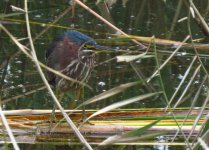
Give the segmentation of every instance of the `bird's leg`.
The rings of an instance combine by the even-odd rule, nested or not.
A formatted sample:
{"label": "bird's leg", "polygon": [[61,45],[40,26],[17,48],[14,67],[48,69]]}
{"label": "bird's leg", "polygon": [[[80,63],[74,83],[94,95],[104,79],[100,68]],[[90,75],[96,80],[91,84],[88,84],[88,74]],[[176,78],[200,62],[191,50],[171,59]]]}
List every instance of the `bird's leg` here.
{"label": "bird's leg", "polygon": [[[50,120],[49,131],[50,133],[53,125],[54,120],[56,123],[57,121],[56,116],[56,112],[55,112],[57,108],[56,104],[54,104],[50,118],[49,122]],[[59,101],[60,103],[62,99],[64,95],[65,94],[58,92],[60,91],[56,90],[55,94],[57,97]]]}
{"label": "bird's leg", "polygon": [[[84,101],[84,88],[80,88],[77,92],[75,96],[75,99],[79,100],[82,99],[82,104]],[[82,106],[82,122],[86,119],[86,115],[85,106]]]}
{"label": "bird's leg", "polygon": [[[86,119],[87,118],[86,115],[85,105],[83,105],[82,108],[82,121],[84,122]],[[82,103],[84,103],[84,98],[82,98]]]}
{"label": "bird's leg", "polygon": [[[86,124],[91,124],[88,120],[86,123],[87,116],[86,112],[86,108],[84,104],[82,107],[82,120],[81,124],[83,125],[84,121]],[[85,102],[84,97],[84,89],[83,87],[80,91],[80,96],[82,99],[82,103],[84,103]]]}
{"label": "bird's leg", "polygon": [[[82,108],[82,121],[83,123],[86,119],[87,118],[86,115],[85,105],[83,105]],[[82,103],[84,103],[84,88],[81,88],[80,92],[80,96],[82,100]]]}

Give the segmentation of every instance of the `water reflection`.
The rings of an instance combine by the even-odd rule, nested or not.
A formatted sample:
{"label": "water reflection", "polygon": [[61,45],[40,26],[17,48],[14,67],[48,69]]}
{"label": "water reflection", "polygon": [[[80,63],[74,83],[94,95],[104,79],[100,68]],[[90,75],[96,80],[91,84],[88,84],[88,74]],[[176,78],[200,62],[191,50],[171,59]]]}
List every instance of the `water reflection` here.
{"label": "water reflection", "polygon": [[[188,11],[184,5],[177,19],[177,23],[173,22],[176,11],[176,7],[179,1],[163,1],[135,0],[115,1],[108,1],[107,6],[103,7],[92,2],[86,3],[88,5],[107,19],[125,32],[134,35],[149,37],[153,36],[164,39],[171,39],[181,41],[184,37],[188,35],[187,17]],[[40,90],[24,97],[25,92],[36,90],[44,85],[36,69],[31,61],[22,54],[16,55],[18,49],[11,41],[6,34],[2,33],[0,47],[1,45],[0,55],[1,71],[0,69],[1,85],[1,99],[3,100],[24,94],[23,96],[14,99],[5,105],[5,109],[22,109],[26,108],[39,109],[51,109],[53,104],[46,90]],[[133,50],[135,55],[140,53],[139,47],[126,38],[117,40],[117,36],[110,34],[114,33],[119,36],[119,33],[109,28],[96,18],[80,7],[76,5],[75,21],[71,22],[72,12],[70,11],[62,17],[59,21],[55,23],[42,35],[34,41],[35,46],[39,60],[44,63],[45,50],[50,40],[56,35],[69,28],[71,24],[78,29],[95,38],[99,43],[102,38],[104,44],[116,46],[124,50],[129,51]],[[156,63],[154,58],[148,59],[139,59],[133,62],[134,68],[128,63],[119,63],[115,60],[99,65],[93,72],[88,84],[94,89],[94,93],[85,88],[85,100],[101,92],[117,86],[121,84],[139,80],[139,77],[134,69],[143,74],[142,78],[146,79],[150,77],[156,69]],[[31,10],[29,14],[31,19],[32,35],[34,38],[48,27],[48,23],[52,23],[66,9],[66,5],[72,1],[43,1],[30,1],[29,10]],[[165,83],[165,87],[168,97],[171,97],[187,69],[195,53],[188,49],[184,49],[177,54],[162,71],[162,77]],[[101,108],[117,101],[123,100],[149,91],[153,89],[157,91],[162,89],[157,79],[150,83],[151,87],[144,85],[140,87],[134,87],[101,103],[88,106],[86,108]],[[19,39],[27,37],[25,29],[24,17],[22,14],[4,18],[15,19],[15,22],[9,22],[6,26],[11,33]],[[160,96],[157,101],[153,100],[135,103],[132,105],[127,106],[127,108],[159,107],[165,107],[165,103]],[[162,52],[158,54],[159,64],[165,61],[168,56],[165,51],[172,53],[180,44],[173,44],[171,48],[167,46],[157,46],[157,50]],[[23,8],[22,2],[10,1],[0,1],[0,13],[4,13],[8,14],[13,13],[9,5],[14,5]],[[197,87],[201,84],[204,71],[201,70],[192,85],[192,89],[188,92],[193,94]],[[111,54],[102,53],[96,56],[97,63],[104,62],[114,57],[119,54]],[[195,22],[191,21],[190,23],[192,30],[193,38],[203,38],[199,28]],[[202,14],[207,14],[206,4],[207,0],[196,1],[196,5],[200,8]],[[199,105],[208,93],[208,85],[203,83],[202,94],[203,97],[200,96]],[[67,106],[69,101],[73,101],[77,104],[82,103],[78,100],[72,99],[73,96],[66,95]],[[209,70],[208,56],[203,56],[205,69]],[[154,54],[153,45],[147,45],[151,47],[149,53]],[[7,65],[7,57],[14,57]],[[156,146],[155,149],[169,148],[168,146],[162,147]],[[27,45],[27,38],[20,43]],[[181,106],[188,106],[191,104],[186,102]],[[172,29],[173,23],[176,24]],[[125,54],[122,51],[120,54]],[[111,12],[106,14],[104,12]],[[208,23],[209,19],[206,19]]]}

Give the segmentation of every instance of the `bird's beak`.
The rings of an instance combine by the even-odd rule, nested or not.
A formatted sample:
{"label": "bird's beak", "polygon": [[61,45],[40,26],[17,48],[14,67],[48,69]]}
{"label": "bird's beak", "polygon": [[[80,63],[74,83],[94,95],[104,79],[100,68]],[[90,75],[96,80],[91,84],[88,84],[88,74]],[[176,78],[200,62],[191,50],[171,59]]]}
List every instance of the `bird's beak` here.
{"label": "bird's beak", "polygon": [[107,46],[103,46],[95,44],[96,45],[85,45],[84,49],[81,51],[86,52],[93,53],[108,52],[109,51],[110,52],[114,52],[120,49],[115,48],[112,48]]}
{"label": "bird's beak", "polygon": [[119,49],[115,48],[112,48],[107,46],[95,45],[94,46],[95,50],[98,51],[117,51]]}

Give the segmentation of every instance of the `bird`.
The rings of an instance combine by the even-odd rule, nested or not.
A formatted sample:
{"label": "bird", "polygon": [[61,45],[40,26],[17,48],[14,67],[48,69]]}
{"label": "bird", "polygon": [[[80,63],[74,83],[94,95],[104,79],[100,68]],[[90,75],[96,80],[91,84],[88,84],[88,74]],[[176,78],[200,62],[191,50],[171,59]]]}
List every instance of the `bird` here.
{"label": "bird", "polygon": [[[59,71],[65,75],[76,80],[86,83],[90,77],[90,76],[95,64],[95,60],[94,53],[95,55],[95,50],[112,50],[110,51],[116,50],[116,49],[104,46],[98,45],[96,41],[92,38],[76,30],[67,30],[54,38],[46,50],[46,55],[45,53],[46,61],[46,65],[51,68],[55,70]],[[73,92],[78,90],[82,88],[83,85],[80,84],[71,80],[68,80],[61,77],[57,75],[52,72],[48,71],[47,74],[47,79],[49,84],[55,89],[56,93],[61,93],[61,95],[69,91]],[[55,110],[55,105],[54,108]]]}
{"label": "bird", "polygon": [[[46,62],[47,66],[55,70],[59,71],[65,75],[69,77],[77,80],[83,82],[87,82],[94,67],[95,62],[94,55],[94,50],[116,50],[105,46],[98,45],[94,39],[76,30],[68,30],[54,38],[50,44],[49,45],[46,51]],[[57,89],[62,92],[71,91],[77,90],[82,87],[82,85],[76,82],[70,81],[59,76],[54,74],[54,73],[48,71],[47,73],[48,79],[47,77],[48,81],[49,84]]]}

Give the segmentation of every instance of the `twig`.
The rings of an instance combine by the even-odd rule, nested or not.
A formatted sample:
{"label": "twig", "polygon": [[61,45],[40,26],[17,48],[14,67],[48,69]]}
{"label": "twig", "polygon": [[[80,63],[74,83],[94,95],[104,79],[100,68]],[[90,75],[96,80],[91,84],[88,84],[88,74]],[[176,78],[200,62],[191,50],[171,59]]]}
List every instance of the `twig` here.
{"label": "twig", "polygon": [[[56,23],[57,22],[65,15],[71,10],[71,7],[68,7],[65,11],[56,18],[51,24],[51,25]],[[33,42],[34,42],[47,31],[53,26],[48,26],[40,32],[33,40]],[[15,53],[11,56],[10,55],[9,62],[10,62],[15,58],[22,52],[20,51],[19,51]],[[3,62],[0,66],[0,68],[3,68],[5,65]],[[27,43],[26,45],[27,47],[29,43]]]}
{"label": "twig", "polygon": [[3,99],[1,103],[4,104],[12,100],[13,100],[26,96],[34,93],[38,91],[46,89],[46,87],[44,86],[40,87],[38,89],[32,90],[28,92],[24,93],[23,94],[12,97],[11,98]]}
{"label": "twig", "polygon": [[168,106],[170,106],[177,94],[180,90],[181,86],[182,88],[183,82],[184,84],[187,77],[189,75],[189,71],[190,72],[192,67],[194,63],[197,59],[197,55],[196,57],[195,55],[191,63],[188,67],[185,73],[184,74],[182,79],[178,86],[177,86],[175,91],[170,99],[167,108],[166,106],[165,112],[169,107]]}
{"label": "twig", "polygon": [[25,0],[25,13],[27,30],[28,35],[31,48],[32,52],[31,50],[31,54],[33,57],[33,59],[38,71],[39,72],[42,79],[47,88],[51,95],[55,103],[60,110],[63,116],[66,120],[69,126],[73,129],[74,133],[75,133],[82,143],[83,144],[90,150],[93,150],[89,144],[80,132],[68,115],[66,113],[56,97],[50,86],[47,81],[39,64],[38,61],[35,50],[32,39],[30,27],[29,22],[28,9],[27,4],[27,0]]}
{"label": "twig", "polygon": [[159,67],[152,75],[147,81],[148,82],[150,82],[159,72],[164,66],[165,68],[165,65],[169,62],[172,57],[173,59],[173,57],[180,48],[182,48],[183,44],[190,38],[189,34],[183,41],[180,45],[179,43],[179,45],[176,49],[166,60],[167,61],[163,61],[165,62],[161,65]]}
{"label": "twig", "polygon": [[[95,16],[109,26],[118,32],[129,38],[130,38],[130,36],[115,26],[101,16],[87,6],[79,0],[75,0],[76,4],[77,3],[82,7]],[[136,40],[135,39],[131,39],[132,41],[140,46],[141,46],[142,49],[148,48]]]}
{"label": "twig", "polygon": [[[194,13],[194,18],[197,23],[205,36],[208,37],[209,35],[209,28],[203,17],[201,15],[192,1],[193,0],[184,0],[184,2],[186,5],[190,10],[190,13],[192,9]],[[189,5],[188,3],[187,1],[189,1]]]}
{"label": "twig", "polygon": [[172,22],[168,36],[168,38],[169,40],[172,36],[174,29],[176,25],[176,22],[179,16],[181,8],[182,8],[182,0],[181,0],[177,2],[179,3],[178,4],[175,12],[176,12],[174,17],[172,21]]}
{"label": "twig", "polygon": [[19,150],[20,149],[17,143],[11,130],[9,126],[3,111],[2,112],[2,108],[0,104],[0,115],[3,123],[6,128],[8,134],[10,138],[15,150]]}
{"label": "twig", "polygon": [[[68,7],[65,11],[56,18],[52,23],[53,24],[55,24],[57,22],[71,10],[71,7]],[[48,26],[40,32],[33,40],[33,43],[35,41],[40,37],[47,31],[52,27],[50,26]],[[27,45],[26,44],[26,46],[27,46]]]}
{"label": "twig", "polygon": [[[58,71],[48,67],[42,63],[37,60],[40,66],[51,72],[52,72],[57,75],[67,80],[71,80],[70,81],[78,83],[89,88],[90,89],[92,88],[88,85],[75,79],[69,77],[65,75]],[[10,32],[1,24],[0,23],[0,28],[2,28],[8,35],[19,48],[20,50],[32,60],[33,60],[33,57],[28,52],[29,49],[26,50],[26,47],[24,46],[20,43],[18,41],[16,38],[12,36]]]}
{"label": "twig", "polygon": [[203,149],[208,150],[209,148],[206,143],[201,139],[203,138],[198,138],[198,142],[199,142]]}
{"label": "twig", "polygon": [[193,0],[189,0],[190,5],[193,9],[195,13],[198,18],[199,22],[201,25],[201,27],[203,27],[205,32],[206,32],[209,37],[209,28],[203,17],[201,15],[192,1]]}

